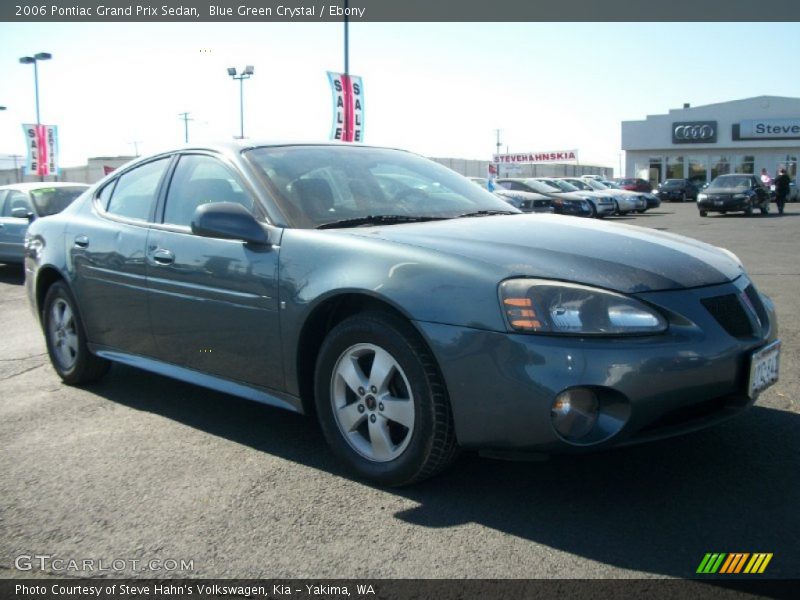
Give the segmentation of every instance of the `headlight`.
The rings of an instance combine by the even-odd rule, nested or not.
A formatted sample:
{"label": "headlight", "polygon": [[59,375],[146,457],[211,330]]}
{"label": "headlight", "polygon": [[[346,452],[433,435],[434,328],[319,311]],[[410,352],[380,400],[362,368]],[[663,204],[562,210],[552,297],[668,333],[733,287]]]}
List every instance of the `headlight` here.
{"label": "headlight", "polygon": [[500,299],[509,330],[528,333],[614,336],[619,335],[643,335],[660,333],[666,330],[667,322],[656,310],[633,298],[612,292],[582,285],[536,279],[511,279],[500,284]]}
{"label": "headlight", "polygon": [[700,193],[697,197],[697,201],[702,201],[707,200],[708,196],[704,193]]}

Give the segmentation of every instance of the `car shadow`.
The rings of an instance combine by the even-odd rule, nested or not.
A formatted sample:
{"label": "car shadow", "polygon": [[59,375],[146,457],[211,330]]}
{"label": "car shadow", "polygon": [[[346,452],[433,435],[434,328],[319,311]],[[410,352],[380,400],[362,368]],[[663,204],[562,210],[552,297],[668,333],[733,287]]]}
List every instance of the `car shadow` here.
{"label": "car shadow", "polygon": [[[764,576],[787,578],[800,577],[800,481],[796,475],[800,470],[800,414],[757,406],[744,415],[711,429],[670,440],[579,456],[558,456],[544,462],[507,462],[482,458],[474,453],[463,453],[453,466],[436,477],[411,487],[388,491],[416,501],[416,508],[396,513],[393,517],[415,527],[444,528],[473,523],[594,561],[632,571],[672,577],[692,577],[707,552],[767,552],[775,554]],[[342,477],[349,475],[330,454],[315,420],[120,365],[115,365],[106,378],[87,389],[109,400],[134,409],[151,412],[236,443]]]}
{"label": "car shadow", "polygon": [[25,275],[23,266],[18,264],[12,264],[0,263],[0,282],[15,285],[24,285]]}

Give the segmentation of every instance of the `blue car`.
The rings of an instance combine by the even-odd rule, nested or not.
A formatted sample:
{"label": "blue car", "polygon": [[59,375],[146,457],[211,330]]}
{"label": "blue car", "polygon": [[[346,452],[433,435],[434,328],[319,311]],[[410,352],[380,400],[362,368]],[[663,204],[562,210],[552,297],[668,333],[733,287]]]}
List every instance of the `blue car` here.
{"label": "blue car", "polygon": [[666,437],[712,425],[745,410],[778,377],[781,349],[773,303],[759,292],[736,257],[726,250],[660,231],[551,214],[526,214],[444,166],[405,151],[345,144],[274,144],[245,141],[183,148],[137,159],[100,181],[60,214],[34,221],[28,229],[25,251],[26,292],[45,337],[51,364],[66,385],[81,385],[101,378],[113,362],[129,365],[206,387],[316,417],[332,452],[357,476],[382,485],[408,485],[441,472],[466,447],[508,456],[590,451]]}
{"label": "blue car", "polygon": [[62,182],[42,182],[38,183],[24,183],[0,186],[0,263],[22,263],[25,233],[31,220],[60,212],[89,187],[85,184]]}

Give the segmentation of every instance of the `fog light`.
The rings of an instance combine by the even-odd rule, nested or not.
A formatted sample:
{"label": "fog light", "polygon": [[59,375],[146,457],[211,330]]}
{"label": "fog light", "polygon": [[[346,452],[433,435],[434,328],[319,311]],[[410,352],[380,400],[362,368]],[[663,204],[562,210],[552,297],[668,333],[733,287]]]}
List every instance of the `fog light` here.
{"label": "fog light", "polygon": [[559,434],[569,441],[577,441],[584,437],[591,432],[597,422],[599,411],[599,404],[597,396],[592,390],[584,388],[575,388],[560,393],[556,398],[551,409],[551,417],[554,427]]}

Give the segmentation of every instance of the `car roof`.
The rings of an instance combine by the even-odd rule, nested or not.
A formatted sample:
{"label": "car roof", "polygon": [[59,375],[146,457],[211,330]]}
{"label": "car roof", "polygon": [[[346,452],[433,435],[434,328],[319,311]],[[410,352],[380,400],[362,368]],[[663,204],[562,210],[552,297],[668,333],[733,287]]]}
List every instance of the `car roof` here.
{"label": "car roof", "polygon": [[10,190],[10,189],[27,192],[32,190],[44,188],[44,189],[58,187],[72,187],[79,186],[88,188],[90,185],[82,182],[67,182],[60,181],[56,182],[27,182],[11,184],[0,186],[0,190]]}

